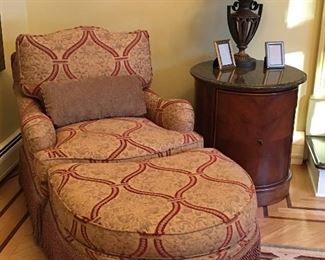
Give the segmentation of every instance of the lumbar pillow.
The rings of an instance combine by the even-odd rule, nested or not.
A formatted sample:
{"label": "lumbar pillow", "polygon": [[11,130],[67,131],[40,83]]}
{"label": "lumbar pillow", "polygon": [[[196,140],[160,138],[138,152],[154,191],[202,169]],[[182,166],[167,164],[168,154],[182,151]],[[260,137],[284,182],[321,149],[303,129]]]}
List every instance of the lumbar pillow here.
{"label": "lumbar pillow", "polygon": [[141,80],[136,76],[131,76],[126,76],[90,78],[82,80],[77,80],[62,82],[48,82],[43,84],[41,88],[41,94],[47,115],[51,118],[56,127],[60,127],[69,124],[82,121],[96,119],[111,117],[118,117],[141,116],[146,113],[146,108]]}

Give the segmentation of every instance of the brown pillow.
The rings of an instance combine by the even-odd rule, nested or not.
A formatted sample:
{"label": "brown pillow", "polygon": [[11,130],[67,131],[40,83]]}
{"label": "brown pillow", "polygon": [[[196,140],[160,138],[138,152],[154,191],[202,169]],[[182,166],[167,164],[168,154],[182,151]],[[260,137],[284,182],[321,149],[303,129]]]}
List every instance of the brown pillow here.
{"label": "brown pillow", "polygon": [[64,82],[48,82],[43,84],[41,92],[47,115],[51,118],[56,127],[60,127],[69,124],[81,121],[111,117],[143,116],[146,112],[146,108],[141,80],[136,76],[117,76],[115,77],[108,77],[90,78],[83,80],[76,80]]}

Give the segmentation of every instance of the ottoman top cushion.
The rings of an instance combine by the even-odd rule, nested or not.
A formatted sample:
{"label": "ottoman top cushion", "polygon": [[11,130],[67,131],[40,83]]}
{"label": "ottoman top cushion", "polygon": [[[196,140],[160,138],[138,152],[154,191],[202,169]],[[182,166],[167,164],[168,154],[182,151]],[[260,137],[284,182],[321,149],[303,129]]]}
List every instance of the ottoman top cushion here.
{"label": "ottoman top cushion", "polygon": [[140,162],[72,164],[65,164],[57,166],[49,170],[50,200],[53,212],[60,232],[72,243],[78,244],[105,255],[123,257],[137,256],[142,259],[157,259],[201,256],[213,252],[220,251],[237,243],[255,228],[256,198],[254,186],[248,174],[238,165],[218,151],[210,149],[198,149],[163,158],[158,158]]}

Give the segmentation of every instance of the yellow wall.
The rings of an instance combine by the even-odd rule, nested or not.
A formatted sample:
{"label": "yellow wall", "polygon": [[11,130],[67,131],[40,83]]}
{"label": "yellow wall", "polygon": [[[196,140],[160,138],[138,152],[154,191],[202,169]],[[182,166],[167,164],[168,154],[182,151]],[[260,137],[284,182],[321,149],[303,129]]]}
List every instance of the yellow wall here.
{"label": "yellow wall", "polygon": [[26,8],[24,0],[0,0],[0,9],[3,38],[6,63],[6,70],[0,72],[0,143],[15,131],[19,126],[18,114],[15,97],[14,97],[12,89],[12,79],[10,65],[10,56],[15,48],[15,38],[20,33],[26,32],[27,28],[26,23]]}
{"label": "yellow wall", "polygon": [[[226,5],[231,4],[234,0],[89,0],[0,0],[5,3],[14,2],[21,3],[18,9],[22,12],[19,17],[18,24],[13,32],[4,24],[3,26],[7,45],[6,52],[14,45],[13,37],[7,37],[8,33],[12,34],[24,31],[23,16],[27,16],[28,32],[33,33],[46,33],[65,28],[81,25],[91,25],[102,26],[113,31],[127,31],[141,28],[149,31],[151,38],[152,61],[154,72],[153,88],[164,97],[175,97],[186,98],[193,102],[194,96],[193,80],[189,73],[190,67],[201,61],[214,58],[213,40],[230,38],[226,18]],[[248,51],[250,55],[261,60],[264,56],[264,42],[268,40],[284,40],[287,53],[298,52],[298,60],[293,61],[291,54],[286,63],[298,66],[311,76],[313,72],[315,60],[319,19],[320,15],[316,7],[321,5],[322,0],[261,0],[257,2],[264,3],[264,11],[261,23],[256,35],[250,45]],[[297,126],[299,130],[304,129],[307,97],[311,91],[312,76],[302,90]],[[5,122],[10,128],[17,127],[16,120],[12,119],[16,114],[11,98],[9,102],[14,112],[5,118],[0,118],[1,125]],[[8,77],[5,81],[1,73],[0,84],[6,84],[5,89],[10,89]],[[305,18],[301,21],[292,21],[291,17],[296,18],[301,16]],[[5,108],[1,105],[1,114],[8,114],[2,110]],[[295,12],[294,8],[302,8],[306,8],[301,10]],[[301,53],[304,58],[303,63],[299,58]],[[23,15],[24,7],[26,1],[26,11]],[[5,136],[0,132],[0,140]],[[307,16],[302,15],[307,9]],[[7,15],[6,10],[0,11]],[[290,26],[287,21],[289,16]]]}

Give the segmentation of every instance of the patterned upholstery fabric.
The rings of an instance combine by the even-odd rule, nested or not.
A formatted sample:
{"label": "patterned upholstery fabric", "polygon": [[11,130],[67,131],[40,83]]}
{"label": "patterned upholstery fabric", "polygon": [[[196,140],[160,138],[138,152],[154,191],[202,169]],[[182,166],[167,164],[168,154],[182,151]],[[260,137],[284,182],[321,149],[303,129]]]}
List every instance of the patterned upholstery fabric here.
{"label": "patterned upholstery fabric", "polygon": [[203,138],[194,132],[190,132],[182,133],[161,128],[145,118],[131,118],[114,118],[89,121],[74,124],[57,129],[57,142],[54,147],[40,151],[34,154],[34,165],[36,165],[38,173],[36,177],[38,185],[42,186],[38,189],[45,194],[47,193],[47,171],[51,166],[67,162],[115,162],[129,160],[144,160],[155,157],[161,157],[166,156],[195,148],[203,147]]}
{"label": "patterned upholstery fabric", "polygon": [[112,164],[66,164],[57,166],[51,169],[49,174],[50,200],[57,225],[66,241],[70,243],[77,249],[82,251],[92,259],[106,259],[113,256],[117,257],[149,259],[178,259],[208,256],[221,257],[225,259],[238,259],[234,256],[258,237],[258,229],[256,225],[256,198],[254,186],[248,174],[238,165],[215,149],[199,149],[167,157],[143,161]]}
{"label": "patterned upholstery fabric", "polygon": [[156,94],[150,89],[145,89],[145,98],[147,106],[147,117],[158,125],[163,127],[167,129],[176,131],[183,132],[193,131],[194,127],[194,113],[193,108],[189,102],[185,100],[181,99],[169,99],[165,100],[160,97]]}
{"label": "patterned upholstery fabric", "polygon": [[141,253],[136,253],[130,256],[126,256],[122,257],[118,256],[108,256],[107,254],[91,249],[87,246],[77,240],[73,240],[69,239],[66,240],[62,239],[59,241],[62,243],[72,251],[73,249],[73,256],[78,253],[78,256],[74,258],[69,257],[65,258],[56,258],[59,259],[69,259],[88,260],[92,259],[97,260],[120,260],[149,259],[153,260],[164,259],[172,259],[205,260],[213,260],[217,259],[228,260],[256,260],[260,259],[260,235],[258,226],[255,223],[255,228],[246,236],[245,240],[226,248],[221,249],[217,252],[213,252],[206,254],[202,256],[186,257],[183,256],[179,257],[171,257],[167,256],[158,258],[148,258],[138,257]]}
{"label": "patterned upholstery fabric", "polygon": [[[203,146],[203,139],[193,131],[194,112],[190,104],[184,100],[165,106],[154,104],[170,103],[151,93],[150,97],[146,97],[146,104],[149,114],[154,116],[154,122],[167,129],[161,128],[145,119],[137,119],[126,121],[107,120],[97,121],[55,129],[52,122],[44,112],[40,104],[34,97],[39,98],[40,88],[44,82],[52,81],[56,82],[104,75],[122,75],[137,74],[142,80],[144,87],[149,87],[152,79],[152,74],[148,33],[144,31],[139,31],[120,33],[113,33],[101,28],[93,27],[78,27],[44,35],[20,35],[17,39],[17,52],[12,58],[12,68],[18,104],[22,121],[22,131],[26,156],[29,161],[37,190],[41,196],[47,197],[47,171],[51,166],[66,162],[104,162],[126,160],[137,160],[168,155]],[[105,129],[115,129],[112,136]],[[86,130],[90,127],[91,131]]]}
{"label": "patterned upholstery fabric", "polygon": [[33,97],[40,98],[40,88],[43,82],[48,81],[59,81],[102,76],[131,75],[135,74],[141,77],[144,87],[149,87],[152,79],[152,73],[149,44],[149,36],[147,31],[136,31],[127,33],[121,32],[114,33],[104,29],[96,27],[76,27],[78,28],[68,29],[45,35],[20,35],[17,39],[16,44],[18,59],[18,63],[20,74],[20,81],[24,94]]}
{"label": "patterned upholstery fabric", "polygon": [[14,88],[17,100],[20,115],[21,123],[21,128],[24,141],[28,147],[30,151],[35,152],[48,148],[52,146],[56,143],[56,135],[53,123],[49,117],[43,113],[41,109],[39,104],[33,99],[27,97],[22,94],[18,86],[15,84]]}

